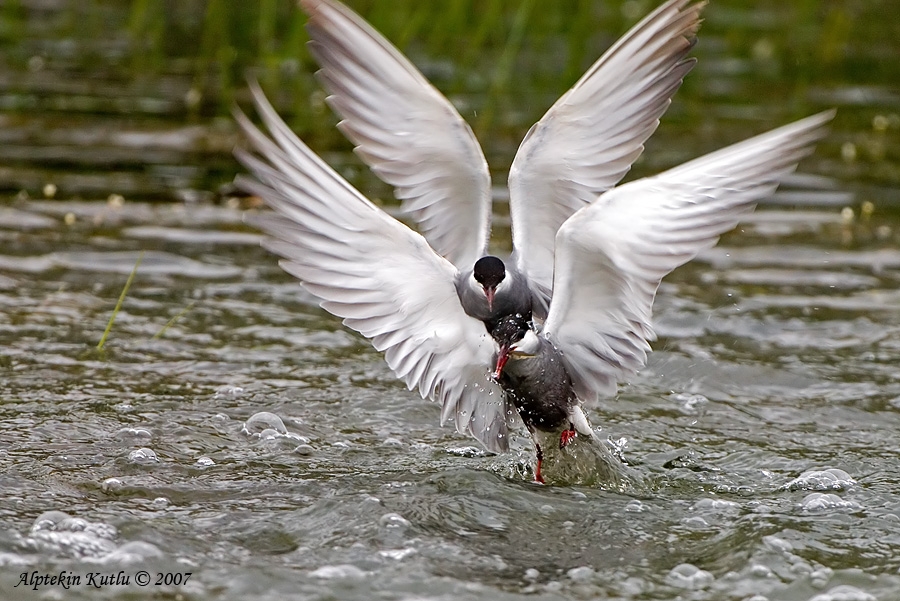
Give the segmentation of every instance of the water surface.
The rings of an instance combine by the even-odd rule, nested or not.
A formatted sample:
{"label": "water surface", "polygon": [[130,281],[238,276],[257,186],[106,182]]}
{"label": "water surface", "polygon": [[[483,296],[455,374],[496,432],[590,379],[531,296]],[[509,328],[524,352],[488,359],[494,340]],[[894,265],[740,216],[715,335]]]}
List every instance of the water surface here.
{"label": "water surface", "polygon": [[[439,409],[396,381],[377,352],[324,311],[259,246],[260,235],[242,222],[253,200],[230,197],[235,129],[227,113],[231,96],[244,99],[240,82],[218,88],[197,75],[196,56],[217,50],[205,37],[215,13],[185,2],[173,42],[140,58],[134,14],[117,3],[97,2],[86,12],[66,2],[31,2],[3,14],[5,58],[0,89],[0,395],[0,598],[371,599],[557,599],[793,601],[900,599],[900,480],[896,471],[900,425],[900,248],[900,135],[899,42],[889,18],[897,3],[712,3],[696,53],[701,59],[631,177],[652,172],[831,105],[840,109],[831,134],[787,186],[712,250],[665,279],[655,308],[659,339],[647,368],[590,415],[647,486],[624,493],[599,485],[539,486],[529,482],[534,451],[520,430],[508,455],[488,456],[471,440],[439,426]],[[404,46],[461,108],[483,140],[498,186],[525,129],[650,3],[624,2],[621,10],[580,8],[568,26],[564,7],[541,18],[539,3],[531,3],[510,79],[495,71],[520,6],[468,13],[468,4],[447,1],[426,18],[401,2],[401,19],[366,2],[354,3]],[[275,96],[309,142],[368,195],[386,200],[390,191],[367,174],[332,130],[299,44],[292,64],[289,26],[277,27],[273,65],[254,64],[255,71],[304,94]],[[479,53],[454,52],[452,26],[494,18],[508,26],[470,42]],[[24,573],[57,574],[63,570],[84,578],[78,586],[15,587]],[[126,279],[140,257],[140,266],[103,351],[95,350]],[[88,586],[87,573],[118,574],[121,569],[131,583]],[[502,192],[497,191],[497,250],[508,245]],[[188,582],[155,585],[156,574],[188,574]],[[134,580],[141,569],[154,576],[145,588]],[[290,18],[290,5],[261,3]],[[236,65],[247,59],[235,33]]]}

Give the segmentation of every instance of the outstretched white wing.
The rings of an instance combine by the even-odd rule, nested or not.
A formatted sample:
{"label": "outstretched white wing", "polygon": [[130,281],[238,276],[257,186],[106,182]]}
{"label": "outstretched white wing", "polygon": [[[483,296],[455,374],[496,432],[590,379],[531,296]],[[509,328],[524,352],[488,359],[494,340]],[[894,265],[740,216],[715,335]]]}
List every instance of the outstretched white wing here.
{"label": "outstretched white wing", "polygon": [[593,204],[578,211],[562,225],[556,237],[556,269],[554,277],[554,293],[544,333],[561,352],[580,399],[591,403],[600,395],[613,395],[617,381],[633,374],[645,364],[650,341],[656,338],[651,323],[652,304],[661,278],[716,243],[720,235],[734,227],[741,216],[753,210],[757,201],[772,193],[781,179],[794,170],[800,159],[812,152],[813,144],[825,134],[824,125],[833,117],[834,111],[820,113],[705,156],[658,175],[628,183],[605,193]]}
{"label": "outstretched white wing", "polygon": [[699,14],[705,3],[692,4],[690,0],[669,0],[635,26],[605,53],[565,95],[530,130],[521,145],[511,167],[509,181],[513,244],[518,269],[526,275],[534,291],[549,301],[554,266],[554,240],[558,229],[568,217],[612,187],[623,177],[643,150],[643,144],[656,129],[675,92],[696,61],[686,58],[695,41],[695,35],[700,23]]}
{"label": "outstretched white wing", "polygon": [[487,164],[473,132],[451,104],[395,47],[357,15],[341,4],[330,0],[301,0],[300,5],[310,16],[307,28],[311,37],[310,50],[321,67],[318,76],[329,94],[328,103],[343,118],[338,127],[356,146],[356,152],[383,181],[395,187],[395,195],[403,201],[401,209],[415,221],[432,247],[460,269],[469,269],[487,250],[491,213],[490,178]]}
{"label": "outstretched white wing", "polygon": [[275,141],[270,140],[242,115],[237,115],[238,123],[262,159],[238,149],[237,156],[257,177],[239,179],[239,186],[263,199],[275,212],[262,215],[256,223],[274,238],[264,246],[285,258],[280,265],[300,280],[305,288],[322,300],[321,307],[342,318],[344,324],[370,339],[377,350],[383,351],[389,367],[412,389],[417,387],[422,396],[442,402],[442,421],[454,418],[458,432],[468,432],[494,453],[507,450],[508,409],[501,390],[488,376],[496,348],[481,322],[464,314],[453,283],[459,271],[430,248],[425,239],[368,201],[301,142],[280,119],[259,90],[254,88],[256,106]]}

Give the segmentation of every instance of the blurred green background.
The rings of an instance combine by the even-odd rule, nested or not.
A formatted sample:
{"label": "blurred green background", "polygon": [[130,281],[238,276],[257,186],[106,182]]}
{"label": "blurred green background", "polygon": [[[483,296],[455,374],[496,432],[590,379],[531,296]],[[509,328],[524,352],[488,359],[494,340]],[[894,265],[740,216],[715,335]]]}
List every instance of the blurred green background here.
{"label": "blurred green background", "polygon": [[[0,4],[0,188],[13,195],[103,198],[112,193],[140,199],[216,200],[229,193],[223,186],[238,169],[229,152],[237,140],[230,114],[235,102],[247,108],[246,77],[257,77],[280,111],[304,139],[367,193],[378,197],[390,195],[349,153],[313,76],[315,66],[305,48],[305,15],[289,0],[133,0],[11,0]],[[631,176],[654,172],[723,145],[833,105],[839,109],[832,136],[821,146],[811,170],[835,176],[860,197],[893,207],[900,203],[900,0],[812,1],[714,0],[708,5],[695,54],[699,60]],[[629,27],[659,4],[649,0],[432,0],[351,0],[346,2],[399,47],[457,106],[478,134],[499,185],[526,129]]]}

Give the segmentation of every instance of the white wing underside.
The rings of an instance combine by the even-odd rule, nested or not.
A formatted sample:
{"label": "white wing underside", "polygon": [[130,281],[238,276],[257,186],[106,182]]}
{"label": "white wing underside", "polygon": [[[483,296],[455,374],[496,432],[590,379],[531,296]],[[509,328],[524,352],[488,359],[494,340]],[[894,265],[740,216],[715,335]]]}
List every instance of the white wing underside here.
{"label": "white wing underside", "polygon": [[549,300],[553,274],[555,237],[558,229],[568,217],[620,181],[643,150],[643,144],[655,130],[672,97],[696,61],[686,57],[692,46],[700,23],[699,14],[705,3],[691,4],[691,0],[670,0],[642,20],[605,53],[566,94],[562,96],[528,133],[520,146],[510,170],[509,183],[513,241],[517,268],[526,275],[534,291]]}
{"label": "white wing underside", "polygon": [[564,223],[556,237],[556,267],[553,298],[543,332],[561,352],[580,399],[589,403],[615,393],[617,381],[628,377],[644,366],[654,333],[651,323],[652,304],[661,278],[716,243],[720,235],[736,226],[741,216],[753,210],[757,201],[773,193],[780,180],[794,170],[798,162],[812,151],[813,144],[825,134],[824,125],[834,116],[833,110],[813,116],[739,143],[649,178],[627,183],[602,195],[595,203],[580,210]]}
{"label": "white wing underside", "polygon": [[355,152],[381,179],[395,188],[395,194],[402,202],[401,209],[415,221],[432,247],[461,270],[468,269],[486,252],[489,235],[491,211],[490,178],[487,164],[473,132],[446,98],[388,41],[359,17],[341,5],[327,0],[302,0],[300,4],[310,17],[307,28],[311,37],[310,50],[321,67],[318,76],[329,94],[328,103],[342,119],[338,127],[356,145]]}
{"label": "white wing underside", "polygon": [[282,267],[301,281],[304,287],[321,300],[321,307],[342,318],[344,324],[370,339],[377,350],[382,351],[389,366],[409,387],[442,404],[442,421],[454,420],[458,431],[471,434],[494,453],[507,450],[508,421],[511,412],[498,385],[488,378],[496,348],[481,322],[465,315],[453,284],[458,270],[430,248],[425,239],[368,201],[312,152],[284,124],[257,88],[253,88],[257,108],[275,141],[265,136],[241,114],[236,116],[243,131],[263,160],[240,150],[237,156],[257,177],[239,179],[241,187],[263,199],[275,213],[261,215],[257,224],[274,238],[264,246],[283,257]]}

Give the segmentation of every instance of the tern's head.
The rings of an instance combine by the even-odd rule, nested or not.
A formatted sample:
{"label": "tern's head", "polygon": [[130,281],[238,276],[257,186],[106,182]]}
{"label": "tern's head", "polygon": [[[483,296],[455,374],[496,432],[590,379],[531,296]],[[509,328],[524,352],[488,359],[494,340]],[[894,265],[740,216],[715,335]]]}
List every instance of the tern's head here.
{"label": "tern's head", "polygon": [[497,286],[503,281],[506,275],[505,265],[502,260],[494,256],[484,256],[475,263],[473,271],[473,276],[476,282],[483,288],[485,296],[487,300],[489,309],[493,310],[493,301]]}
{"label": "tern's head", "polygon": [[517,358],[534,356],[538,353],[540,346],[540,340],[532,328],[530,322],[520,314],[506,316],[498,322],[491,331],[492,336],[499,346],[498,356],[493,377],[498,380],[506,364],[511,356]]}

